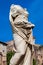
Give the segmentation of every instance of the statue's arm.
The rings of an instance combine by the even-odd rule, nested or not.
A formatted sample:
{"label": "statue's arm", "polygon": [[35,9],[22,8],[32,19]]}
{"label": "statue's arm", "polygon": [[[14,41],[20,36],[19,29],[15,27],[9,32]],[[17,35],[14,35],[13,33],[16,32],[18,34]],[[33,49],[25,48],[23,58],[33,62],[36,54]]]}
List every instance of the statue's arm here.
{"label": "statue's arm", "polygon": [[21,21],[18,20],[18,22],[14,22],[14,24],[16,27],[27,28],[29,25],[28,21],[24,19],[19,20]]}

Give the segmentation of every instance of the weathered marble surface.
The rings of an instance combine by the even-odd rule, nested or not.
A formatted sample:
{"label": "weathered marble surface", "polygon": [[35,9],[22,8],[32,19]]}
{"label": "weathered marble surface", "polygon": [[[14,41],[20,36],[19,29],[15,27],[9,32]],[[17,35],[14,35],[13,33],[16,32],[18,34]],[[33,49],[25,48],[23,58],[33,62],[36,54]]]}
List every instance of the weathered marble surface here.
{"label": "weathered marble surface", "polygon": [[[10,61],[10,65],[17,65],[15,64],[19,65],[31,65],[31,60],[32,62],[31,58],[32,48],[33,43],[34,44],[33,40],[32,29],[34,27],[34,23],[33,25],[32,23],[28,21],[28,14],[29,14],[27,10],[26,9],[21,7],[20,5],[16,5],[12,4],[10,8],[9,18],[12,28],[13,33],[13,37],[15,41],[15,45],[16,49],[14,48],[15,53],[16,52],[14,55],[14,57],[13,55]],[[20,59],[21,61],[19,61]],[[23,59],[23,57],[24,57],[24,58]],[[21,59],[22,59],[23,60],[21,60]],[[20,64],[18,64],[18,63],[19,63]]]}

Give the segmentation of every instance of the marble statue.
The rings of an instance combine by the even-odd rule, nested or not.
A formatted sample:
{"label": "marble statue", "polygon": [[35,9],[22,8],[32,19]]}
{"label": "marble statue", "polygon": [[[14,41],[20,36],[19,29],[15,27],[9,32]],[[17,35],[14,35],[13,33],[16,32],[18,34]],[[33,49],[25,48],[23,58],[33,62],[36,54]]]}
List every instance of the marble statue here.
{"label": "marble statue", "polygon": [[10,61],[10,65],[31,65],[31,59],[32,45],[34,44],[33,39],[32,30],[34,26],[34,24],[32,24],[32,23],[28,21],[28,15],[29,15],[28,11],[24,8],[23,9],[20,5],[16,5],[12,4],[10,8],[9,18],[12,28],[13,33],[13,37],[15,42],[14,44],[15,44],[14,50],[15,52],[14,57],[13,55]]}

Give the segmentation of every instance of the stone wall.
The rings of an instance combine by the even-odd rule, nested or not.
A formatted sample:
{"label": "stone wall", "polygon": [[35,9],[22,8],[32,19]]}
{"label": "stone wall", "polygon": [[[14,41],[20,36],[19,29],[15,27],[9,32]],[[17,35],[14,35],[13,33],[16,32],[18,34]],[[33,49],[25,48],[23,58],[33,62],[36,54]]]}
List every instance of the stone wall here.
{"label": "stone wall", "polygon": [[7,61],[6,57],[7,51],[7,44],[3,43],[5,42],[0,42],[0,65],[7,65]]}
{"label": "stone wall", "polygon": [[7,52],[12,51],[13,51],[14,43],[13,39],[12,41],[7,42]]}
{"label": "stone wall", "polygon": [[43,46],[38,46],[40,47],[34,47],[33,58],[36,59],[36,65],[43,65]]}

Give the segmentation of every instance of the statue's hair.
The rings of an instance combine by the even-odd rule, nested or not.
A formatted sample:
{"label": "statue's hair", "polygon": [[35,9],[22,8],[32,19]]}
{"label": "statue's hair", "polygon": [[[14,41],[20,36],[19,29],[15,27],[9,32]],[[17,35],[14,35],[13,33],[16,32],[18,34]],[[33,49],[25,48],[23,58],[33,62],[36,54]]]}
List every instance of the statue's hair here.
{"label": "statue's hair", "polygon": [[20,13],[24,13],[28,15],[30,13],[28,13],[26,8],[22,8],[20,5],[16,5],[12,4],[10,8],[11,9],[15,8],[19,13],[22,12]]}
{"label": "statue's hair", "polygon": [[22,9],[23,9],[20,5],[16,5],[12,4],[10,8]]}

